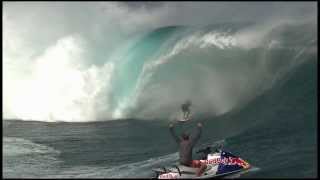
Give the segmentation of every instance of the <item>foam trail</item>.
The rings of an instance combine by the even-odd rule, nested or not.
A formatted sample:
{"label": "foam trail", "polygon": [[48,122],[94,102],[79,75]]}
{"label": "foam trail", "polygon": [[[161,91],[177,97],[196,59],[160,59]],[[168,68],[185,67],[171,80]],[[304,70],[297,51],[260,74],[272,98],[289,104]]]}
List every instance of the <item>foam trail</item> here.
{"label": "foam trail", "polygon": [[229,179],[240,178],[241,176],[242,175],[248,173],[257,172],[255,171],[260,171],[260,168],[258,167],[252,166],[254,167],[252,167],[249,169],[248,170],[237,173],[224,177],[224,179]]}
{"label": "foam trail", "polygon": [[57,173],[59,169],[58,166],[61,162],[57,157],[60,153],[60,152],[50,147],[43,145],[34,143],[34,142],[20,138],[4,137],[3,148],[4,152],[3,159],[4,169],[4,174],[3,174],[5,178],[35,178],[42,177],[48,174],[53,174]]}
{"label": "foam trail", "polygon": [[147,178],[151,177],[152,173],[151,169],[165,164],[175,162],[178,158],[178,153],[174,153],[166,155],[155,158],[152,158],[144,161],[136,162],[113,167],[100,167],[84,166],[80,166],[71,168],[64,170],[57,175],[50,175],[45,177],[52,178],[81,178],[118,178]]}

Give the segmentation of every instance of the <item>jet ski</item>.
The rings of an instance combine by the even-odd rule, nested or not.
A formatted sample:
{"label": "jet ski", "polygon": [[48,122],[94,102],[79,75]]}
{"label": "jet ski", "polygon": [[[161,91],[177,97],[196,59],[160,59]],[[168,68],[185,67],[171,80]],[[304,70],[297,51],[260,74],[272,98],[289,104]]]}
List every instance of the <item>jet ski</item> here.
{"label": "jet ski", "polygon": [[197,151],[197,154],[201,153],[200,162],[206,163],[207,167],[203,174],[199,178],[196,174],[197,168],[194,168],[182,165],[174,165],[169,167],[165,167],[154,169],[152,169],[155,176],[152,178],[161,179],[168,179],[201,178],[205,178],[222,177],[239,173],[244,172],[250,169],[251,165],[247,162],[239,157],[225,150],[219,149],[213,149],[209,146],[204,148]]}

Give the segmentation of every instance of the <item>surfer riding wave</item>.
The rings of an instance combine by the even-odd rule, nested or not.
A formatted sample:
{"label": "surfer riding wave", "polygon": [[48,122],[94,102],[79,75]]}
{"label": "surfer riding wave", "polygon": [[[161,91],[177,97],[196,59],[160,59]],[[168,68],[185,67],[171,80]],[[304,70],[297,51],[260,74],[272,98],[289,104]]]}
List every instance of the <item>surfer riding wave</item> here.
{"label": "surfer riding wave", "polygon": [[183,119],[185,120],[189,119],[190,113],[190,108],[191,104],[192,104],[190,100],[187,100],[186,102],[181,105],[181,107],[183,114]]}

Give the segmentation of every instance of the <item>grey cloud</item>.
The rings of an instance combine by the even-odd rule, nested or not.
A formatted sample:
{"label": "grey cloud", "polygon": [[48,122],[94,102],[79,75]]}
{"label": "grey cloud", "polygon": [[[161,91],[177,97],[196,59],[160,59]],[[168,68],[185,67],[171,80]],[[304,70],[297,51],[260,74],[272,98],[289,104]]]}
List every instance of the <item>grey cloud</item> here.
{"label": "grey cloud", "polygon": [[167,2],[155,1],[122,1],[124,2],[120,2],[120,3],[125,5],[131,8],[137,9],[138,8],[145,8],[151,10],[158,8],[161,8],[165,3],[169,3]]}

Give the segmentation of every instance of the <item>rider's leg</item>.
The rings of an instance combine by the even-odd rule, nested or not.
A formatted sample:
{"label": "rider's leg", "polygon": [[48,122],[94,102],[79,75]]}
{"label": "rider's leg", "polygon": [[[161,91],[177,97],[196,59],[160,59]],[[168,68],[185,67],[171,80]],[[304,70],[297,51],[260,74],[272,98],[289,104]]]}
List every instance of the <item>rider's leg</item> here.
{"label": "rider's leg", "polygon": [[197,171],[196,175],[199,176],[203,175],[202,174],[205,170],[207,166],[205,163],[201,163],[200,167]]}
{"label": "rider's leg", "polygon": [[207,165],[199,160],[193,160],[191,164],[191,167],[196,168],[197,168],[196,174],[197,176],[201,176],[202,174],[205,170],[207,166]]}
{"label": "rider's leg", "polygon": [[190,111],[188,111],[187,110],[185,119],[188,119],[190,115]]}

